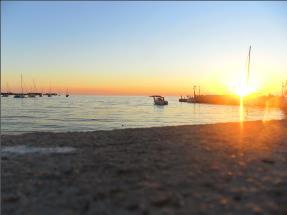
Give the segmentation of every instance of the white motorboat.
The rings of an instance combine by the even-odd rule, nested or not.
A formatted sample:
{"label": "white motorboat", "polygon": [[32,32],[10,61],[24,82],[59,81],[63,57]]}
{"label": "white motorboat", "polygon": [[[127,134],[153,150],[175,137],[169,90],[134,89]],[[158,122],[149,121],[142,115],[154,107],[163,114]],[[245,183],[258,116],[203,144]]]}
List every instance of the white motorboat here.
{"label": "white motorboat", "polygon": [[165,100],[164,97],[163,97],[159,95],[153,95],[149,97],[153,97],[154,101],[154,105],[168,105],[168,101]]}

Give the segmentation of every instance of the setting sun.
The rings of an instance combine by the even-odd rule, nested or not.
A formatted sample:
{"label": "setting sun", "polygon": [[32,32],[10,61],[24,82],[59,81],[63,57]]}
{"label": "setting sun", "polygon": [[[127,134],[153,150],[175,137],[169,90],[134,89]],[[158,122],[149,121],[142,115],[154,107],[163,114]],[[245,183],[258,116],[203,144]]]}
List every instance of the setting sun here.
{"label": "setting sun", "polygon": [[248,85],[244,84],[243,84],[239,85],[239,86],[235,88],[235,94],[242,97],[246,96],[256,91],[256,88],[253,86]]}

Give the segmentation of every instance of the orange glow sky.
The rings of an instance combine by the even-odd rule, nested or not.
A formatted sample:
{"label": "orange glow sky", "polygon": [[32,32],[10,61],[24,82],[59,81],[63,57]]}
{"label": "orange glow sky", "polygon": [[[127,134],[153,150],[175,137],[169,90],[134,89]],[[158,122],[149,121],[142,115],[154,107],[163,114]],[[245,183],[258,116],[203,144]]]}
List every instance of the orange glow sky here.
{"label": "orange glow sky", "polygon": [[2,91],[7,91],[7,84],[10,91],[20,91],[20,74],[23,74],[25,92],[33,90],[33,79],[39,92],[49,91],[50,84],[52,92],[63,93],[68,89],[71,94],[137,95],[161,94],[166,95],[183,95],[192,94],[194,85],[201,85],[201,93],[212,94],[223,94],[230,93],[239,80],[245,77],[248,49],[252,44],[251,63],[251,76],[250,83],[256,86],[258,93],[265,94],[269,93],[280,94],[282,81],[287,79],[287,2],[136,2],[1,2],[2,17],[1,22],[1,85]]}

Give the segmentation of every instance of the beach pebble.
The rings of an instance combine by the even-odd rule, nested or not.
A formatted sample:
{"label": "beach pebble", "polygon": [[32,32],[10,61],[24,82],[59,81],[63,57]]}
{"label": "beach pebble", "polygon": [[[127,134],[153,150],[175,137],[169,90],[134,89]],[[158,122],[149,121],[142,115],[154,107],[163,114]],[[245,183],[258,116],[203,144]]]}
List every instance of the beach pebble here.
{"label": "beach pebble", "polygon": [[233,196],[233,200],[236,201],[241,201],[242,197],[242,195],[240,194],[236,194]]}
{"label": "beach pebble", "polygon": [[2,199],[3,202],[15,202],[19,200],[19,197],[18,196],[14,196],[10,195],[12,196],[3,196]]}
{"label": "beach pebble", "polygon": [[248,209],[252,209],[251,210],[254,214],[258,215],[263,213],[263,211],[261,207],[253,203],[248,203],[247,206]]}
{"label": "beach pebble", "polygon": [[223,197],[221,198],[220,198],[219,202],[220,204],[225,206],[226,205],[228,204],[229,200],[227,198]]}
{"label": "beach pebble", "polygon": [[125,208],[129,211],[135,211],[139,209],[139,205],[136,203],[130,203],[132,204],[128,204]]}
{"label": "beach pebble", "polygon": [[161,193],[162,194],[158,194],[153,197],[152,201],[152,205],[156,206],[157,207],[163,207],[171,203],[172,198],[171,197],[169,194]]}
{"label": "beach pebble", "polygon": [[262,159],[262,162],[268,164],[272,165],[276,162],[274,160],[268,159]]}

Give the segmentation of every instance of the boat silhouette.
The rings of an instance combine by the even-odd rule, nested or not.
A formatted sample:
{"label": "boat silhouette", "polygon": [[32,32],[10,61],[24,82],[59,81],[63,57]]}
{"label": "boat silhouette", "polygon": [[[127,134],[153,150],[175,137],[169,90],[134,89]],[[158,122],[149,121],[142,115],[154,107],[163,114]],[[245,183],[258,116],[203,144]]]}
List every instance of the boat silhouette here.
{"label": "boat silhouette", "polygon": [[149,97],[153,97],[154,101],[154,105],[160,105],[160,106],[164,105],[168,105],[168,101],[165,100],[164,97],[163,97],[159,95],[153,95]]}
{"label": "boat silhouette", "polygon": [[25,98],[25,96],[23,92],[23,85],[22,82],[23,82],[22,78],[23,80],[22,75],[21,73],[21,93],[18,93],[14,95],[14,98]]}

